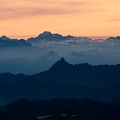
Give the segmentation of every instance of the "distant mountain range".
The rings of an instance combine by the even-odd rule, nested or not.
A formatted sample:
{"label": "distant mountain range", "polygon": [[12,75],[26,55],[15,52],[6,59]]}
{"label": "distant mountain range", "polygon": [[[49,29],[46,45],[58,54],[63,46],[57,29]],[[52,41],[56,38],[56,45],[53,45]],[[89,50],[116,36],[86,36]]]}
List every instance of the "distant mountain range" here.
{"label": "distant mountain range", "polygon": [[[25,119],[34,120],[42,119],[49,120],[111,120],[119,120],[120,118],[120,56],[120,37],[111,37],[103,41],[93,41],[92,39],[84,37],[64,36],[57,34],[53,34],[50,32],[46,31],[34,38],[29,38],[28,40],[20,39],[22,40],[12,39],[5,36],[0,37],[0,106],[5,106],[0,108],[0,120],[6,120],[10,119],[17,120],[27,120]],[[42,99],[40,100],[34,100],[36,99]],[[75,100],[77,99],[83,99],[81,100]],[[99,100],[99,102],[93,100]]]}
{"label": "distant mountain range", "polygon": [[[9,72],[15,74],[22,73],[30,75],[44,71],[50,68],[55,62],[59,60],[62,56],[52,51],[49,51],[47,54],[40,57],[39,58],[40,52],[41,51],[35,51],[35,53],[33,53],[33,55],[37,53],[37,55],[36,55],[38,58],[31,60],[29,60],[29,59],[25,57],[27,56],[23,57],[22,56],[20,57],[8,59],[0,59],[0,72],[3,73]],[[88,63],[92,65],[104,64],[109,63],[110,60],[104,57],[104,58],[101,56],[96,56],[88,55],[81,53],[73,52],[67,55],[64,55],[64,57],[68,62],[73,64],[84,63]],[[32,52],[28,52],[28,54],[26,55],[32,56]],[[25,52],[26,51],[23,51],[23,55]]]}
{"label": "distant mountain range", "polygon": [[[8,46],[8,45],[12,46],[16,45],[14,46],[23,46],[21,45],[25,46],[23,45],[27,46],[31,46],[30,42],[31,43],[37,42],[48,41],[61,41],[73,39],[78,39],[82,38],[83,39],[87,39],[92,40],[91,38],[83,37],[77,37],[69,35],[65,36],[63,36],[59,34],[58,33],[54,34],[48,31],[44,31],[44,32],[40,34],[36,37],[35,38],[31,37],[33,38],[28,38],[26,42],[24,39],[17,40],[19,39],[14,39],[8,38],[8,37],[4,35],[1,37],[0,38],[0,46],[4,45],[2,46]],[[120,40],[120,36],[116,36],[118,37],[110,37],[107,39],[105,40]]]}
{"label": "distant mountain range", "polygon": [[120,65],[102,65],[94,66],[87,64],[79,64],[73,65],[66,62],[64,58],[62,58],[54,64],[49,70],[42,72],[38,74],[31,75],[27,75],[21,74],[15,75],[8,73],[4,74],[0,74],[0,105],[6,104],[16,100],[20,98],[37,99],[43,99],[62,98],[76,98],[74,99],[88,98],[102,101],[107,102],[109,102],[116,98],[120,97],[120,69]]}
{"label": "distant mountain range", "polygon": [[[38,35],[37,37],[33,38],[29,38],[25,41],[24,39],[20,39],[22,40],[8,38],[8,37],[4,35],[1,37],[0,38],[1,46],[3,41],[4,44],[4,46],[6,42],[6,45],[9,44],[13,45],[13,43],[16,43],[17,46],[19,42],[19,44],[22,43],[23,43],[27,45],[27,44],[30,45],[30,43],[36,42],[49,41],[61,41],[73,39],[78,38],[86,38],[84,37],[77,37],[69,35],[65,36],[63,36],[59,34],[58,33],[54,34],[48,31],[44,31],[44,32]],[[88,39],[92,40],[89,38],[88,38]]]}
{"label": "distant mountain range", "polygon": [[[51,50],[48,54],[41,56],[43,57],[39,57],[40,52],[38,51],[35,52],[37,53],[33,53],[34,54],[38,53],[36,54],[38,54],[38,58],[36,59],[30,60],[25,57],[21,57],[9,59],[0,59],[0,73],[4,73],[9,72],[15,74],[22,73],[31,75],[37,73],[44,71],[50,68],[55,62],[61,58],[62,57],[58,55],[52,51]],[[29,52],[31,53],[27,54],[28,55],[31,54],[32,56],[32,53],[33,52]],[[24,50],[23,53],[25,53]]]}
{"label": "distant mountain range", "polygon": [[4,48],[8,47],[6,48],[11,47],[28,47],[33,46],[31,44],[24,40],[23,39],[19,40],[15,39],[11,39],[5,36],[1,36],[3,37],[0,37],[0,48]]}
{"label": "distant mountain range", "polygon": [[[61,34],[57,33],[54,34],[49,31],[44,31],[44,32],[38,35],[37,37],[33,38],[29,38],[27,39],[28,41],[33,39],[35,40],[39,40],[37,39],[42,40],[66,40],[74,38],[79,38],[81,37],[71,36],[72,35],[62,36]],[[12,40],[16,40],[18,39],[13,39],[6,37],[8,36],[2,35],[4,36],[0,37],[0,40],[9,40],[7,41]],[[114,39],[118,40],[119,39],[120,41],[120,36],[116,36],[118,37],[110,37],[107,39],[105,40]],[[33,41],[31,41],[31,42],[32,42]]]}
{"label": "distant mountain range", "polygon": [[35,58],[33,57],[38,56],[41,50],[41,49],[36,46],[33,46],[32,44],[28,42],[23,39],[18,40],[16,39],[11,39],[5,36],[1,36],[3,37],[0,37],[0,54],[1,58],[0,59],[11,59],[24,57],[29,58],[29,57],[32,58],[32,57]]}
{"label": "distant mountain range", "polygon": [[120,40],[120,36],[116,36],[118,37],[110,37],[106,40]]}
{"label": "distant mountain range", "polygon": [[33,42],[37,42],[48,41],[60,41],[63,40],[61,41],[75,38],[74,36],[69,36],[71,35],[65,36],[63,36],[59,34],[53,34],[50,32],[46,31],[36,37],[34,38],[28,38],[27,41],[31,43]]}

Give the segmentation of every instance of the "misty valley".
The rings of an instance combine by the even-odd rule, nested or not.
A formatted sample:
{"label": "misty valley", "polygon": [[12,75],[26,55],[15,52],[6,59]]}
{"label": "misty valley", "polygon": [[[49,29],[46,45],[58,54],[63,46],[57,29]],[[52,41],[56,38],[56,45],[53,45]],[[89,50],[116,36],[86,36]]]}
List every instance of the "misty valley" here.
{"label": "misty valley", "polygon": [[26,40],[22,39],[18,40],[9,38],[5,36],[0,37],[0,120],[42,120],[40,119],[47,120],[120,120],[120,52],[120,37],[111,37],[105,40],[101,39],[93,40],[91,38],[83,37],[77,37],[69,35],[67,36],[63,36],[59,34],[53,34],[50,32],[46,31],[34,38],[29,38]]}

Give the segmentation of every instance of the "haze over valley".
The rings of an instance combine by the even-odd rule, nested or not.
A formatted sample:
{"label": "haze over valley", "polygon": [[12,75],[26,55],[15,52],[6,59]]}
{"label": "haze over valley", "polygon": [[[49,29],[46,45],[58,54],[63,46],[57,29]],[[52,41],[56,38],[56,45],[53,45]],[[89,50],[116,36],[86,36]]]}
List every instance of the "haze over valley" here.
{"label": "haze over valley", "polygon": [[77,37],[69,35],[67,36],[63,36],[59,34],[54,34],[50,32],[46,31],[34,38],[28,38],[27,40],[21,39],[20,40],[14,39],[9,38],[5,36],[0,37],[0,71],[1,73],[8,72],[16,74],[18,73],[33,74],[41,72],[48,69],[58,60],[62,57],[63,57],[70,63],[75,64],[84,63],[88,63],[92,65],[109,64],[107,65],[118,64],[120,63],[120,56],[119,52],[120,48],[120,37],[110,37],[107,39],[102,39],[92,40],[91,38],[83,37]]}
{"label": "haze over valley", "polygon": [[120,10],[120,0],[106,0],[102,1],[94,0],[41,0],[0,0],[0,120],[120,120],[120,15],[118,14]]}

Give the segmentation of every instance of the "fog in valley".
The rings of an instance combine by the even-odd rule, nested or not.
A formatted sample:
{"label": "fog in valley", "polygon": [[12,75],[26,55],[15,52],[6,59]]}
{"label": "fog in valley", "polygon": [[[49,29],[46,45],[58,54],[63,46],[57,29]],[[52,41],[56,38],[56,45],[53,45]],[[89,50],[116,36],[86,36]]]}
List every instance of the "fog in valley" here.
{"label": "fog in valley", "polygon": [[84,63],[88,63],[92,65],[107,64],[111,65],[112,64],[120,64],[120,52],[119,54],[120,48],[120,37],[111,37],[105,40],[100,39],[92,40],[91,38],[83,37],[76,37],[68,35],[69,36],[64,36],[57,34],[53,34],[49,32],[45,31],[45,32],[41,34],[35,38],[30,38],[26,41],[22,39],[20,40],[15,39],[11,39],[5,36],[0,37],[0,73],[8,72],[16,74],[19,73],[31,74],[38,73],[44,71],[48,69],[58,60],[62,57],[64,57],[66,61],[67,61],[72,64]]}

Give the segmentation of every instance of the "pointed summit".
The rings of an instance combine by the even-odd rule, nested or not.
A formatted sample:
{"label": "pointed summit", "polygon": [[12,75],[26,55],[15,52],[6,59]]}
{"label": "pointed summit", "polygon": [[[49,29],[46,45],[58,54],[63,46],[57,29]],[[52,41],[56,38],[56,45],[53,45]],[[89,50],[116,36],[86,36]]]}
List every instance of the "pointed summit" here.
{"label": "pointed summit", "polygon": [[62,62],[66,62],[63,56],[59,61]]}
{"label": "pointed summit", "polygon": [[11,39],[4,35],[1,37],[0,38],[2,40],[11,40]]}
{"label": "pointed summit", "polygon": [[62,57],[60,60],[55,63],[56,64],[62,65],[62,66],[67,64],[68,66],[69,63],[65,61],[66,60]]}
{"label": "pointed summit", "polygon": [[57,70],[62,71],[68,68],[70,64],[68,62],[67,63],[63,57],[53,65],[50,69],[53,69],[59,71]]}
{"label": "pointed summit", "polygon": [[[67,63],[63,57],[53,65],[50,69],[45,72],[42,73],[46,76],[45,77],[44,81],[53,81],[57,82],[70,83],[71,84],[74,79],[72,81],[71,76],[72,72],[74,68],[74,65],[68,63],[68,61]],[[37,74],[37,76],[41,77],[41,74]]]}

